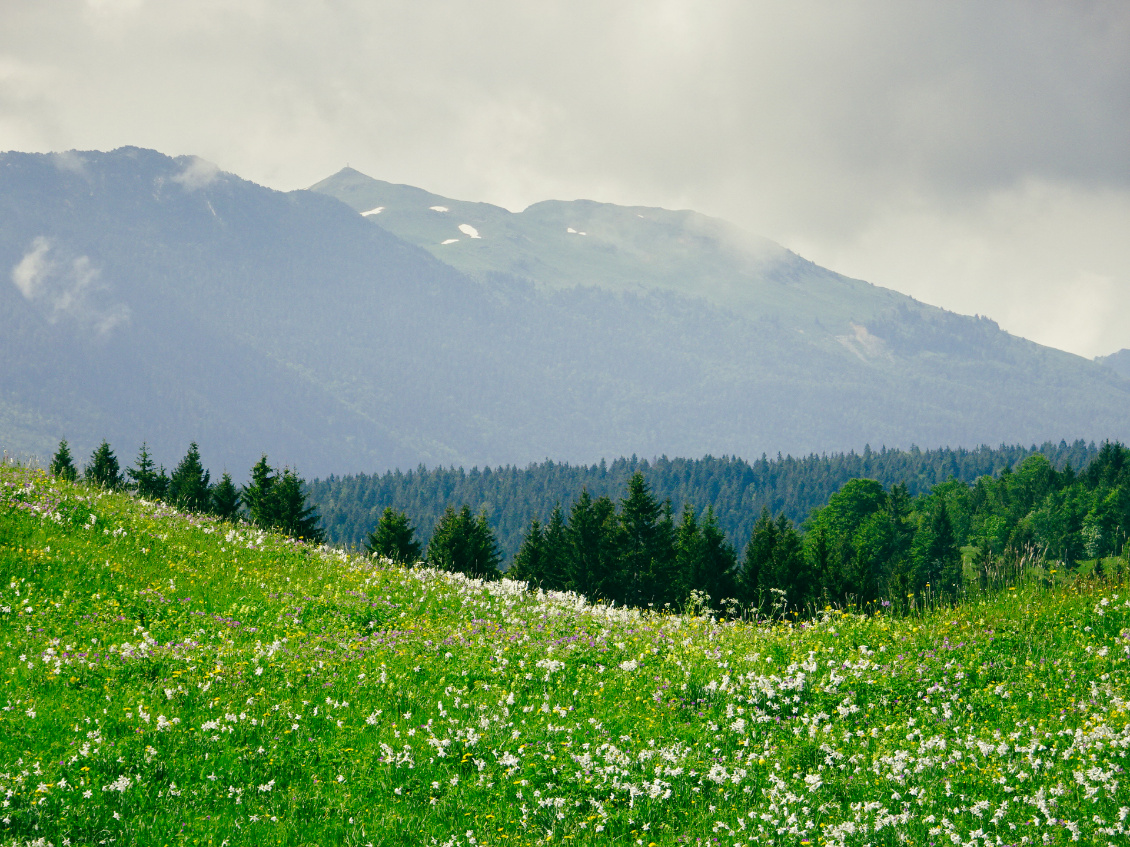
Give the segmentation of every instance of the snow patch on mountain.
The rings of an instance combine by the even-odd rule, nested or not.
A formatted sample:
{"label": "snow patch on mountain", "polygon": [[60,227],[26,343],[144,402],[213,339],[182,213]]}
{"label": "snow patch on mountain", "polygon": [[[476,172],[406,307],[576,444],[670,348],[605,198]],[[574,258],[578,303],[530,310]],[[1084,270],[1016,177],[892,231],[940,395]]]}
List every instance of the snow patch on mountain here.
{"label": "snow patch on mountain", "polygon": [[380,214],[384,210],[385,206],[380,206],[370,210],[362,212],[362,216],[368,216]]}
{"label": "snow patch on mountain", "polygon": [[477,239],[482,238],[476,228],[468,224],[460,224],[458,228],[461,232],[473,239]]}
{"label": "snow patch on mountain", "polygon": [[439,205],[429,207],[430,210],[438,212],[444,213],[449,211],[448,207]]}
{"label": "snow patch on mountain", "polygon": [[451,238],[441,242],[441,245],[446,245],[458,242],[460,240],[456,238]]}

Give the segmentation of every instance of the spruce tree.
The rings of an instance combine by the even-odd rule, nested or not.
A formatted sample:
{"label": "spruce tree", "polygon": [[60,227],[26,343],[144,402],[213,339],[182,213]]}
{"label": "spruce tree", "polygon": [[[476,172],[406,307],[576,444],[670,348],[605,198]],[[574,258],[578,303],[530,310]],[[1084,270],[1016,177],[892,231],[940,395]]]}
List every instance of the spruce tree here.
{"label": "spruce tree", "polygon": [[147,449],[147,444],[143,441],[134,465],[126,470],[126,474],[130,481],[130,485],[140,497],[151,499],[163,499],[166,495],[168,480],[163,468],[159,469],[153,461]]}
{"label": "spruce tree", "polygon": [[108,442],[104,439],[92,455],[90,461],[84,472],[85,479],[91,484],[107,489],[116,489],[122,486],[123,480],[118,461]]}
{"label": "spruce tree", "polygon": [[316,543],[324,542],[324,531],[318,526],[321,519],[315,507],[307,505],[303,487],[304,482],[297,472],[286,467],[281,473],[276,473],[276,481],[271,491],[272,506],[274,513],[274,527],[295,538]]}
{"label": "spruce tree", "polygon": [[221,519],[233,522],[238,519],[240,504],[240,494],[228,472],[224,471],[219,482],[211,489],[211,512]]}
{"label": "spruce tree", "polygon": [[627,580],[624,602],[630,605],[643,605],[663,596],[665,583],[669,582],[674,556],[669,506],[666,512],[654,498],[641,472],[637,471],[629,481],[628,492],[620,506],[620,556]]}
{"label": "spruce tree", "polygon": [[370,553],[386,557],[401,564],[412,564],[420,560],[422,551],[421,546],[415,538],[415,532],[406,514],[391,507],[386,507],[375,529],[368,537],[366,546]]}
{"label": "spruce tree", "polygon": [[209,511],[211,506],[210,473],[203,468],[196,442],[191,442],[187,453],[170,476],[167,496],[170,503],[191,512],[202,512]]}
{"label": "spruce tree", "polygon": [[275,525],[276,519],[273,491],[278,474],[269,465],[267,455],[263,454],[251,471],[251,479],[243,489],[241,498],[248,511],[252,522],[261,528],[266,529]]}
{"label": "spruce tree", "polygon": [[745,552],[742,571],[739,578],[739,598],[743,603],[751,605],[760,605],[764,595],[770,588],[777,587],[774,583],[774,557],[777,541],[777,526],[771,516],[767,506],[763,506],[759,519],[754,526],[753,531]]}
{"label": "spruce tree", "polygon": [[506,572],[507,578],[528,583],[532,587],[545,587],[545,536],[540,521],[533,517],[526,532],[513,564]]}
{"label": "spruce tree", "polygon": [[445,570],[463,573],[470,577],[484,579],[498,579],[501,575],[498,568],[501,558],[493,533],[486,520],[485,513],[481,513],[476,520],[468,506],[464,505],[458,512],[450,505],[438,521],[427,549],[427,561],[434,566]]}
{"label": "spruce tree", "polygon": [[720,609],[724,608],[725,601],[736,599],[737,591],[736,579],[737,571],[737,557],[735,549],[726,539],[724,534],[719,526],[712,507],[708,507],[700,531],[700,551],[697,572],[694,579],[698,586],[712,598],[714,607]]}
{"label": "spruce tree", "polygon": [[618,525],[615,507],[609,498],[604,496],[594,501],[586,488],[582,488],[582,492],[572,507],[566,532],[567,552],[565,563],[569,586],[591,600],[622,600],[624,580],[616,545]]}
{"label": "spruce tree", "polygon": [[944,500],[938,497],[930,514],[929,523],[920,530],[915,539],[918,584],[920,589],[929,586],[933,593],[952,596],[960,589],[962,580],[962,564],[961,555]]}
{"label": "spruce tree", "polygon": [[703,552],[702,537],[693,506],[689,503],[684,506],[682,517],[675,534],[675,545],[676,549],[674,587],[672,592],[675,596],[676,605],[682,606],[687,600],[692,590],[702,592],[708,595],[710,600],[717,602],[720,598],[716,597],[705,588],[703,574]]}
{"label": "spruce tree", "polygon": [[53,457],[50,469],[51,474],[57,478],[72,482],[76,480],[77,476],[77,470],[74,465],[72,456],[66,439],[62,439],[60,443],[58,449]]}
{"label": "spruce tree", "polygon": [[544,531],[544,555],[543,570],[545,577],[544,586],[552,590],[574,590],[569,577],[567,562],[568,556],[568,542],[566,525],[561,507],[557,504]]}

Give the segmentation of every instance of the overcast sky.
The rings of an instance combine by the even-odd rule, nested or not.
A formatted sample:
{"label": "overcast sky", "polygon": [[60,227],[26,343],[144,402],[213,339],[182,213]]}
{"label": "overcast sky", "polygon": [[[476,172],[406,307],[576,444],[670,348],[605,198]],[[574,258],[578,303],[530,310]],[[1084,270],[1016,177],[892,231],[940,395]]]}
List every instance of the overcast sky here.
{"label": "overcast sky", "polygon": [[587,198],[618,203],[697,209],[766,236],[825,266],[963,313],[989,315],[1011,332],[1090,357],[1130,346],[1130,2],[920,2],[617,0],[430,2],[426,0],[0,0],[0,149],[42,151],[140,146],[203,157],[238,175],[277,189],[304,188],[348,164],[370,176],[519,210],[538,200]]}

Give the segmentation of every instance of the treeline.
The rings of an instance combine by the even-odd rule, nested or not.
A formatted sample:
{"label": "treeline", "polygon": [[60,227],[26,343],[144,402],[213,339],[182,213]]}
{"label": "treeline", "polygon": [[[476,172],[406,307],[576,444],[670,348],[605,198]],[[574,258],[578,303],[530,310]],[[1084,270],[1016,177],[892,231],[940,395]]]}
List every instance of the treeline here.
{"label": "treeline", "polygon": [[333,476],[309,483],[306,494],[322,516],[328,542],[360,548],[388,506],[404,513],[417,528],[434,527],[447,509],[468,505],[474,514],[485,513],[505,561],[513,562],[532,518],[545,524],[558,504],[567,512],[584,488],[593,497],[620,498],[634,473],[641,473],[659,502],[670,500],[676,515],[689,503],[701,508],[711,505],[719,528],[740,551],[746,547],[763,507],[798,524],[852,478],[870,478],[888,487],[902,483],[913,498],[952,478],[967,483],[1018,465],[1035,452],[1044,455],[1056,469],[1084,467],[1098,451],[1094,444],[1060,442],[1035,447],[1003,446],[997,448],[917,450],[867,449],[860,453],[767,458],[749,462],[737,458],[669,459],[665,457],[651,461],[630,457],[588,466],[546,462],[525,467],[419,469],[374,475]]}
{"label": "treeline", "polygon": [[[146,499],[164,501],[183,511],[211,514],[229,521],[245,518],[264,529],[275,529],[296,538],[322,543],[324,536],[316,508],[307,504],[303,479],[291,468],[272,469],[265,454],[251,470],[248,484],[237,488],[228,472],[224,472],[219,481],[212,483],[210,471],[203,467],[197,443],[192,441],[185,456],[171,473],[154,462],[143,442],[134,463],[123,471],[116,455],[107,441],[103,440],[84,467],[81,477],[89,484],[111,490],[129,490]],[[73,482],[80,477],[68,444],[64,438],[52,459],[50,470],[53,475]]]}
{"label": "treeline", "polygon": [[[546,589],[573,590],[590,597],[629,605],[683,608],[708,604],[721,611],[756,610],[779,613],[829,604],[907,603],[906,598],[929,596],[951,601],[973,586],[989,587],[1002,562],[1054,562],[1068,572],[1084,559],[1094,559],[1100,572],[1104,557],[1123,556],[1130,525],[1130,449],[1107,442],[1081,473],[1068,464],[1059,471],[1043,453],[1030,454],[1015,471],[1006,467],[996,478],[984,475],[971,484],[952,479],[915,498],[901,482],[888,488],[872,479],[851,479],[798,527],[785,513],[774,516],[763,506],[741,558],[722,532],[711,506],[699,513],[688,503],[676,519],[670,501],[658,502],[640,471],[631,476],[624,496],[617,504],[605,495],[594,499],[584,488],[567,513],[557,506],[546,523],[532,519],[509,575]],[[966,563],[962,547],[972,553]]]}

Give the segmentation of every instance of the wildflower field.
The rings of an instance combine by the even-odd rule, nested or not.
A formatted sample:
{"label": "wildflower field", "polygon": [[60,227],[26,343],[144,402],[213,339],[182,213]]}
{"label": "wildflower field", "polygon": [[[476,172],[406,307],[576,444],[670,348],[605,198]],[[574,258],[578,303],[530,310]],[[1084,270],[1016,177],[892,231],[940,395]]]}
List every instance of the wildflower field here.
{"label": "wildflower field", "polygon": [[512,581],[484,583],[427,568],[406,569],[210,519],[178,515],[165,506],[57,481],[42,472],[8,464],[0,469],[0,843],[68,845],[523,845],[544,844],[845,845],[1126,844],[1130,839],[1130,788],[1125,771],[1130,740],[1130,591],[1115,581],[1046,582],[1037,575],[1004,592],[960,605],[900,616],[829,611],[812,623],[734,622],[589,605],[577,595],[531,593]]}

